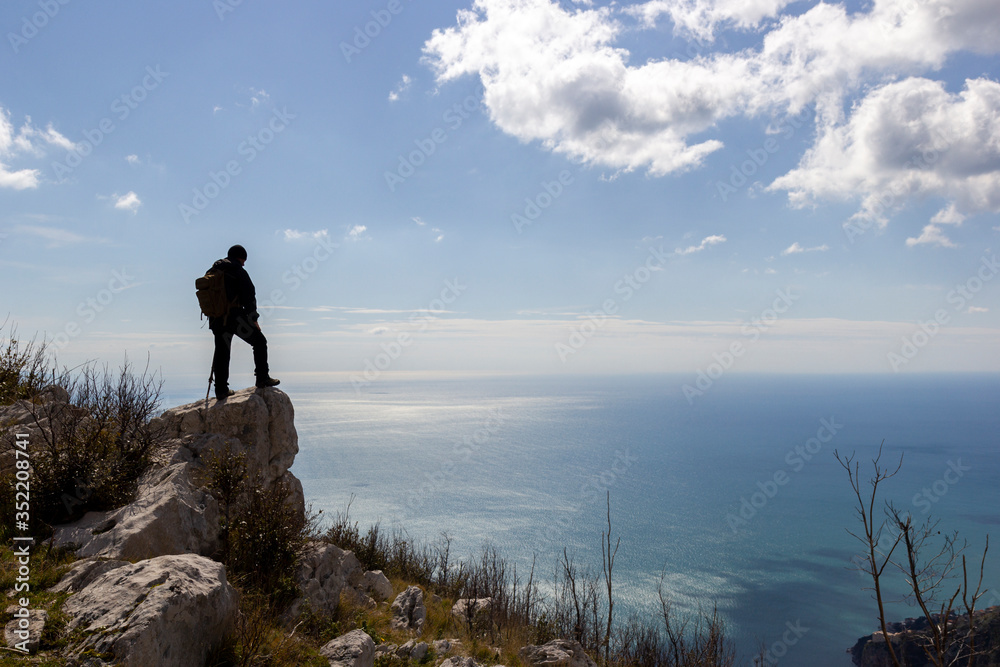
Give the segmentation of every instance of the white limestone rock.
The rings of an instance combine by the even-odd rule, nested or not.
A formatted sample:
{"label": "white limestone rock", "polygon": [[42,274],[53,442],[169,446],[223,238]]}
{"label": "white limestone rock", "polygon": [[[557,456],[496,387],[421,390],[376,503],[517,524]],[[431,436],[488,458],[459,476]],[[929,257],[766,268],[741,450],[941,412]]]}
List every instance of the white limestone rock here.
{"label": "white limestone rock", "polygon": [[301,610],[306,602],[314,611],[333,615],[344,589],[357,587],[362,582],[364,572],[359,562],[352,552],[344,550],[332,544],[317,541],[309,544],[304,549],[296,576],[302,595],[292,603],[287,614],[287,618],[294,618]]}
{"label": "white limestone rock", "polygon": [[426,618],[426,607],[423,601],[423,591],[417,586],[410,586],[396,597],[391,606],[393,613],[393,618],[391,622],[391,628],[398,630],[409,630],[421,634]]}
{"label": "white limestone rock", "polygon": [[385,601],[392,597],[393,591],[391,583],[381,570],[367,571],[363,576],[362,589],[368,593],[377,601]]}
{"label": "white limestone rock", "polygon": [[226,579],[224,566],[197,554],[163,556],[111,569],[95,579],[81,591],[68,598],[62,609],[71,617],[68,629],[82,628],[89,633],[81,644],[72,649],[77,654],[88,648],[113,655],[116,663],[131,667],[186,667],[203,664],[208,654],[233,627],[238,607],[238,594]]}
{"label": "white limestone rock", "polygon": [[533,667],[597,667],[596,663],[586,654],[579,642],[561,639],[557,639],[540,646],[526,646],[520,650],[519,657],[524,663]]}
{"label": "white limestone rock", "polygon": [[119,509],[106,512],[89,512],[76,522],[54,527],[53,544],[60,547],[76,546],[77,556],[133,560],[172,554],[193,553],[208,556],[218,548],[219,532],[219,510],[217,501],[205,490],[199,488],[193,478],[198,469],[191,463],[176,463],[170,466],[149,471],[140,482],[135,501]]}
{"label": "white limestone rock", "polygon": [[325,644],[320,650],[321,655],[329,659],[330,667],[373,667],[375,658],[375,645],[373,639],[366,633],[359,629],[341,636]]}

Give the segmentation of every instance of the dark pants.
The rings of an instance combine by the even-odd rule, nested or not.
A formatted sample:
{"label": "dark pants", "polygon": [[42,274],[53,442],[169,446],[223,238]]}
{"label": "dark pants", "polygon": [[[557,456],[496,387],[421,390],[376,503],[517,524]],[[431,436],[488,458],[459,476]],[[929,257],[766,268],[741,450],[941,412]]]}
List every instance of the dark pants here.
{"label": "dark pants", "polygon": [[265,379],[269,376],[269,372],[267,356],[267,341],[260,329],[243,317],[234,317],[225,326],[213,330],[215,338],[215,348],[213,360],[213,368],[217,393],[228,389],[229,373],[232,340],[235,335],[252,346],[255,368],[255,374],[258,381]]}

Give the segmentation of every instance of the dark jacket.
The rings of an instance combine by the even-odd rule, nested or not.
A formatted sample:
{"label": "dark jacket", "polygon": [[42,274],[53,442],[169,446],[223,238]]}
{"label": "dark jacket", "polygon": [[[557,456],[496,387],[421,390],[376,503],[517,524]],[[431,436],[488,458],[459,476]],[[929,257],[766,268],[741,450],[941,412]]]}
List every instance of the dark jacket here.
{"label": "dark jacket", "polygon": [[209,328],[213,330],[221,329],[225,326],[234,326],[235,321],[239,318],[244,318],[251,323],[257,321],[259,317],[257,310],[256,295],[255,288],[249,275],[243,267],[227,258],[216,260],[211,270],[221,270],[225,275],[225,281],[227,297],[234,305],[230,310],[227,318],[209,318]]}

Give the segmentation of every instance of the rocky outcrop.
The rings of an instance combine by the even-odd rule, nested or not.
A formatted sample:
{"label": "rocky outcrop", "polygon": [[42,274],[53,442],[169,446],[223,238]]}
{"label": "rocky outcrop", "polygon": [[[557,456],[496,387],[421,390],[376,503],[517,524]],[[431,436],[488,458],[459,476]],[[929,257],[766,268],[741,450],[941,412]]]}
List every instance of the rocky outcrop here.
{"label": "rocky outcrop", "polygon": [[152,470],[140,481],[136,500],[122,508],[108,512],[90,512],[74,523],[55,527],[53,541],[56,547],[74,547],[78,556],[136,560],[162,555],[192,553],[209,556],[218,548],[219,530],[219,510],[217,501],[193,480],[199,468],[193,463],[177,463]]}
{"label": "rocky outcrop", "polygon": [[[200,665],[211,647],[218,644],[232,626],[237,605],[237,593],[227,581],[223,566],[204,557],[216,552],[219,542],[219,510],[217,501],[206,491],[202,456],[206,449],[231,443],[261,465],[268,480],[285,477],[297,450],[291,403],[281,391],[243,390],[230,403],[200,403],[169,410],[150,424],[153,431],[161,430],[168,436],[152,468],[140,479],[134,502],[111,512],[90,512],[75,523],[54,527],[53,545],[74,548],[78,556],[89,558],[75,564],[54,590],[72,593],[62,608],[71,617],[70,628],[84,628],[88,637],[73,649],[78,653],[88,649],[113,654],[118,662],[135,665]],[[76,410],[65,391],[52,387],[32,403],[22,402],[4,409],[3,419],[42,430]],[[218,433],[204,433],[205,426],[219,428]],[[248,437],[246,446],[236,436]]]}
{"label": "rocky outcrop", "polygon": [[[294,424],[294,409],[287,395],[275,388],[263,389],[244,389],[224,401],[209,400],[197,402],[172,408],[153,421],[151,426],[163,429],[166,437],[183,441],[184,446],[200,458],[207,449],[220,449],[228,443],[234,451],[245,453],[251,466],[262,474],[265,484],[285,477],[298,451],[298,439]],[[206,437],[205,434],[223,437]]]}
{"label": "rocky outcrop", "polygon": [[[887,623],[888,637],[892,644],[894,653],[901,662],[911,667],[924,667],[932,664],[923,646],[930,645],[930,626],[926,617],[906,618],[903,622]],[[980,655],[975,658],[974,665],[987,665],[1000,664],[1000,648],[995,639],[1000,636],[1000,607],[995,606],[975,611],[972,638]],[[848,651],[851,655],[853,664],[859,667],[880,667],[891,662],[885,635],[880,631],[861,638]],[[956,640],[946,655],[948,662],[960,655],[967,656],[970,648],[969,625],[967,617],[954,615],[950,623],[954,623],[952,635]],[[935,620],[941,618],[935,615]]]}
{"label": "rocky outcrop", "polygon": [[151,422],[151,428],[164,434],[168,438],[155,465],[140,481],[135,501],[124,507],[108,512],[90,512],[74,523],[55,527],[53,541],[56,546],[73,547],[79,556],[134,560],[169,554],[194,553],[209,556],[219,547],[219,505],[205,489],[205,458],[228,448],[232,453],[245,455],[249,469],[261,475],[260,484],[270,485],[280,480],[288,484],[292,492],[290,502],[304,514],[304,501],[301,484],[288,470],[299,450],[292,405],[287,395],[276,389],[244,389],[225,401],[201,401],[168,410]]}
{"label": "rocky outcrop", "polygon": [[[226,579],[224,566],[196,554],[163,556],[110,568],[94,578],[64,603],[63,610],[71,618],[68,629],[82,628],[87,638],[70,650],[78,654],[88,649],[113,655],[116,664],[138,667],[157,665],[161,667],[186,667],[203,664],[210,650],[217,646],[234,625],[239,596]],[[70,590],[88,578],[83,568],[68,575],[73,582],[63,584],[63,589]]]}
{"label": "rocky outcrop", "polygon": [[597,667],[596,663],[587,655],[579,642],[559,639],[540,646],[526,646],[520,650],[519,657],[525,664],[540,667]]}
{"label": "rocky outcrop", "polygon": [[373,640],[368,634],[361,630],[354,630],[329,642],[320,649],[320,654],[329,659],[330,667],[373,667],[375,658],[375,645]]}
{"label": "rocky outcrop", "polygon": [[393,617],[391,623],[392,628],[398,630],[407,630],[421,634],[426,618],[426,607],[423,600],[423,591],[417,586],[410,586],[396,597],[391,606]]}

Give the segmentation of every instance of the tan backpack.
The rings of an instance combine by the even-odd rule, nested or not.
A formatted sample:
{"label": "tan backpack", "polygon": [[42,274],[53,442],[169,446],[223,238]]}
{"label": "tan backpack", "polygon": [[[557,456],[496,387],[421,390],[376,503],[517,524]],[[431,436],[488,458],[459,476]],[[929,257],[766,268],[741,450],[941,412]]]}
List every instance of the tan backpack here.
{"label": "tan backpack", "polygon": [[232,307],[236,305],[236,300],[230,301],[227,297],[224,272],[216,269],[210,269],[205,275],[195,280],[196,294],[202,314],[210,318],[226,317]]}

